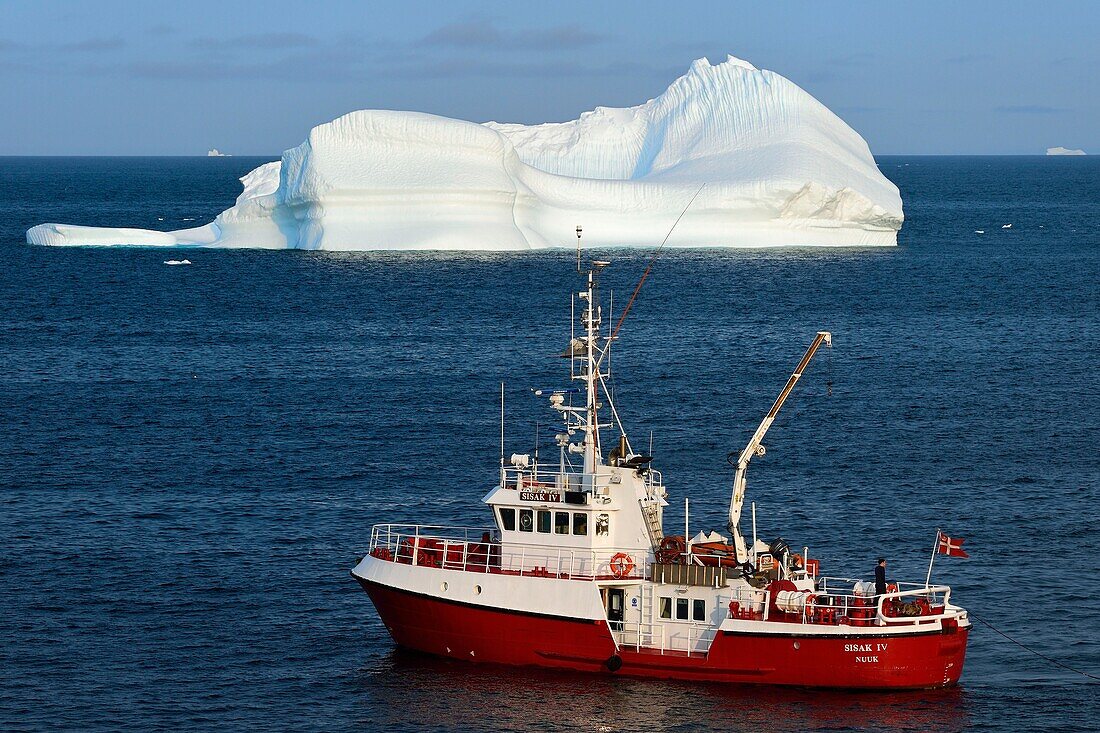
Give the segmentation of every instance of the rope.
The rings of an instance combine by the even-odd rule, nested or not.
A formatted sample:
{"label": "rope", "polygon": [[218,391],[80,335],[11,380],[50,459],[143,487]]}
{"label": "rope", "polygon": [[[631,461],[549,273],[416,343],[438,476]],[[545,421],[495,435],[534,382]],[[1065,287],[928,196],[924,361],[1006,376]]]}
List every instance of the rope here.
{"label": "rope", "polygon": [[1045,660],[1050,663],[1090,679],[1100,681],[1100,677],[1075,668],[1043,654],[1020,642],[995,627],[987,621],[976,616],[973,612],[968,612],[970,617],[980,622],[1004,638],[1031,653]]}

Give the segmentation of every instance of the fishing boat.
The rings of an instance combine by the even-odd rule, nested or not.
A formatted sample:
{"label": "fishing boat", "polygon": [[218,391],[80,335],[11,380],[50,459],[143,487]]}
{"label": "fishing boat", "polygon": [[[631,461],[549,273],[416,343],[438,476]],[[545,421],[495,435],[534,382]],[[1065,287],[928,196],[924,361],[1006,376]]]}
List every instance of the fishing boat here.
{"label": "fishing boat", "polygon": [[939,688],[955,685],[961,676],[970,626],[966,610],[952,603],[950,586],[925,583],[891,583],[884,589],[855,578],[826,575],[807,547],[757,538],[755,504],[750,538],[740,531],[749,462],[764,453],[763,437],[820,347],[831,346],[831,334],[819,331],[745,448],[729,458],[734,470],[726,536],[714,532],[689,536],[686,525],[683,535],[665,533],[663,519],[669,496],[653,456],[639,453],[629,438],[609,389],[608,355],[623,320],[612,331],[610,313],[605,330],[598,282],[607,262],[592,261],[576,294],[570,339],[564,354],[570,366],[570,387],[536,391],[560,423],[554,460],[544,464],[524,453],[505,458],[502,393],[499,479],[483,498],[493,522],[477,528],[382,523],[372,528],[369,551],[352,570],[398,646],[468,662],[539,666],[594,673],[735,683],[859,689]]}

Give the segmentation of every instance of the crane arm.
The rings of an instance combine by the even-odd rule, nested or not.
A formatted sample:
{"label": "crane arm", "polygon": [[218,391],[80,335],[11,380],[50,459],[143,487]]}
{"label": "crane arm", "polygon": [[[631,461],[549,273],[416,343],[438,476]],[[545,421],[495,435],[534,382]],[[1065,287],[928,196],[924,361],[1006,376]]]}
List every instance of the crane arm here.
{"label": "crane arm", "polygon": [[740,454],[735,469],[734,482],[729,513],[728,528],[734,540],[738,563],[742,563],[749,559],[745,541],[739,530],[739,524],[747,482],[746,475],[748,464],[754,455],[764,456],[765,450],[762,441],[784,403],[789,396],[822,343],[831,348],[832,337],[830,332],[819,331],[769,411],[760,424],[747,445]]}

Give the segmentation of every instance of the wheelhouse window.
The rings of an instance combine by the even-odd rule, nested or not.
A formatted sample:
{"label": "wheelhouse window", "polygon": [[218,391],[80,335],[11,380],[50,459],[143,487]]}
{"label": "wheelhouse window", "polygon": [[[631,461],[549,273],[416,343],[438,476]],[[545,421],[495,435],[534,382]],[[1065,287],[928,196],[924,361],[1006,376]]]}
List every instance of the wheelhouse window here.
{"label": "wheelhouse window", "polygon": [[672,597],[659,597],[659,617],[663,619],[672,619]]}
{"label": "wheelhouse window", "polygon": [[537,531],[540,533],[551,533],[551,512],[547,510],[539,510],[537,513]]}
{"label": "wheelhouse window", "polygon": [[705,602],[701,599],[693,599],[692,618],[695,621],[705,621]]}
{"label": "wheelhouse window", "polygon": [[570,520],[570,516],[568,512],[556,512],[554,528],[555,534],[559,534],[564,535],[569,533]]}
{"label": "wheelhouse window", "polygon": [[688,620],[689,599],[685,598],[676,598],[676,620]]}
{"label": "wheelhouse window", "polygon": [[516,512],[514,508],[500,508],[499,512],[502,529],[509,531],[514,531],[516,526]]}
{"label": "wheelhouse window", "polygon": [[587,535],[587,513],[578,513],[573,513],[573,535]]}
{"label": "wheelhouse window", "polygon": [[529,509],[521,509],[519,512],[519,527],[521,532],[532,532],[534,527],[533,516],[533,510]]}

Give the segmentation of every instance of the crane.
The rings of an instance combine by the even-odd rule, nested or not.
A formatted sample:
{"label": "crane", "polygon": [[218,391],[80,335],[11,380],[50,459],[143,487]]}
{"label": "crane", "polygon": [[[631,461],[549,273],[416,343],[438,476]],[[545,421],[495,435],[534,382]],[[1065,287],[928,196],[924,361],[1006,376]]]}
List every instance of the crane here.
{"label": "crane", "polygon": [[766,453],[762,442],[765,435],[773,423],[779,411],[799,380],[822,343],[828,347],[832,346],[832,334],[826,331],[819,331],[805,353],[772,406],[758,427],[747,445],[739,455],[735,468],[733,489],[729,513],[728,528],[734,540],[738,563],[744,563],[749,559],[745,541],[739,529],[739,524],[747,482],[746,474],[749,462],[754,455],[762,456]]}

